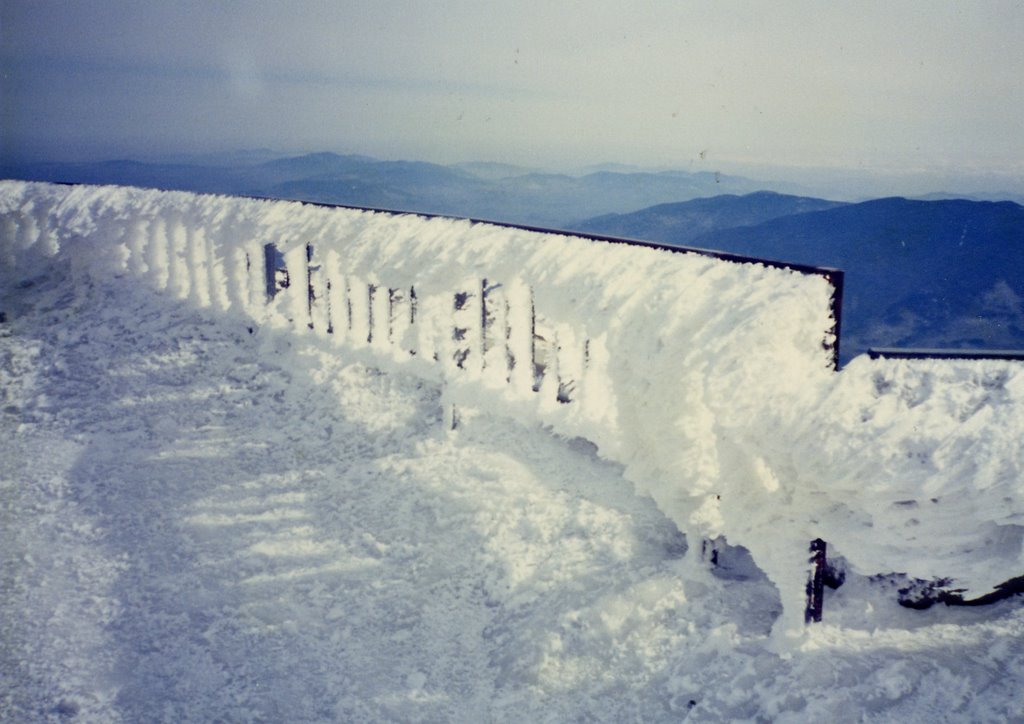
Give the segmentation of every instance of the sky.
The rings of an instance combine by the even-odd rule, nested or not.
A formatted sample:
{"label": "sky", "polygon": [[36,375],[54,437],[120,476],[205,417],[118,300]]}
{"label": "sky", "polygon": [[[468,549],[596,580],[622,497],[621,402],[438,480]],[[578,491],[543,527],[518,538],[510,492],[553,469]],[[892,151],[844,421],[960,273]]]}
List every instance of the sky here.
{"label": "sky", "polygon": [[917,2],[686,2],[679,0],[555,2],[551,0],[315,2],[203,1],[155,2],[0,0],[0,151],[3,157],[70,160],[261,148],[287,152],[336,151],[449,163],[482,159],[543,167],[608,162],[695,169],[760,165],[929,172],[952,167],[1024,177],[1024,2]]}

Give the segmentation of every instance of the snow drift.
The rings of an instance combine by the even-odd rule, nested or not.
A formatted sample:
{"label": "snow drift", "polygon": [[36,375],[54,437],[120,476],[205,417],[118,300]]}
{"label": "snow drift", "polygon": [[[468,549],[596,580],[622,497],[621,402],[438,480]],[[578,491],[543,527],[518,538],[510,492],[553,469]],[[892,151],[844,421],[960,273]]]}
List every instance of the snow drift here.
{"label": "snow drift", "polygon": [[491,409],[548,426],[560,435],[588,439],[687,533],[745,546],[779,589],[786,609],[776,631],[800,630],[809,540],[821,536],[860,573],[902,572],[922,579],[949,577],[961,588],[979,592],[1024,571],[1024,494],[1022,454],[1024,379],[1020,363],[1001,361],[893,361],[858,358],[837,376],[830,365],[831,287],[827,278],[766,265],[619,245],[467,221],[159,191],[4,182],[0,186],[0,258],[7,284],[31,277],[54,257],[68,258],[76,275],[131,276],[155,290],[236,316],[247,324],[291,327],[311,343],[327,345],[386,370],[399,369],[443,382],[447,406]]}

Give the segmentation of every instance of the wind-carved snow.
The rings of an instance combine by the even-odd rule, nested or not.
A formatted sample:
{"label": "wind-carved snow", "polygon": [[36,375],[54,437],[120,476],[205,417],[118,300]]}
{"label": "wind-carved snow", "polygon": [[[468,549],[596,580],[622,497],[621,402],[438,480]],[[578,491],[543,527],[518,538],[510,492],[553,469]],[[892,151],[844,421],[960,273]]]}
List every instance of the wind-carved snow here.
{"label": "wind-carved snow", "polygon": [[780,591],[785,611],[774,627],[779,640],[802,632],[808,541],[821,537],[860,574],[899,572],[922,579],[952,578],[957,586],[978,593],[1024,571],[1024,463],[1019,440],[1024,439],[1024,375],[1016,362],[896,361],[857,359],[838,375],[831,370],[828,352],[832,290],[827,278],[786,269],[460,221],[178,193],[4,182],[1,197],[4,262],[22,275],[54,256],[69,259],[78,280],[125,276],[201,308],[212,307],[266,329],[291,332],[310,343],[388,372],[412,374],[440,384],[446,409],[480,409],[547,426],[564,437],[588,439],[693,540],[724,535],[731,544],[744,546]]}

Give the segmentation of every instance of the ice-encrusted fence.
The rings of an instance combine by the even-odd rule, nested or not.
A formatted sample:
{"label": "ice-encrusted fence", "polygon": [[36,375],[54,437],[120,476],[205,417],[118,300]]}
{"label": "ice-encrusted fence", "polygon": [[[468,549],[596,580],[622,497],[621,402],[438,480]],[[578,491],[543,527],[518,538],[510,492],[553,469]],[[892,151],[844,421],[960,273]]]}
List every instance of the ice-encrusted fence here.
{"label": "ice-encrusted fence", "polygon": [[[552,322],[535,308],[533,288],[519,279],[507,284],[484,277],[468,279],[448,292],[448,318],[439,335],[433,319],[424,323],[415,282],[399,287],[384,283],[382,274],[371,281],[346,273],[343,255],[333,248],[325,253],[312,244],[294,247],[284,254],[274,242],[264,243],[259,265],[254,265],[251,253],[245,252],[246,274],[261,276],[265,282],[267,306],[290,324],[336,339],[351,346],[375,349],[387,348],[392,354],[420,357],[441,366],[443,375],[462,374],[503,382],[519,392],[532,392],[566,405],[575,400],[591,363],[590,339],[577,339],[571,326]],[[441,308],[445,301],[434,301]]]}
{"label": "ice-encrusted fence", "polygon": [[[858,359],[836,376],[840,273],[718,254],[447,218],[139,189],[53,185],[0,181],[0,270],[26,280],[60,260],[70,265],[76,285],[113,277],[233,317],[256,330],[277,330],[388,370],[420,375],[440,383],[445,408],[479,407],[550,427],[557,434],[588,439],[687,534],[745,546],[779,589],[785,609],[780,630],[803,626],[809,542],[827,539],[860,571],[901,571],[921,579],[949,576],[983,592],[1021,568],[1024,533],[1020,404],[1024,375],[998,359],[955,364]],[[950,519],[958,520],[959,536],[943,538]]]}
{"label": "ice-encrusted fence", "polygon": [[822,372],[836,365],[841,272],[771,263],[707,252],[456,219],[169,192],[7,182],[5,223],[10,264],[24,263],[24,257],[88,245],[88,253],[69,254],[82,271],[102,275],[129,274],[174,297],[250,317],[257,325],[284,326],[369,355],[382,365],[397,364],[444,380],[451,402],[491,401],[537,417],[560,432],[589,438],[613,456],[620,454],[625,427],[639,431],[665,420],[651,411],[653,394],[661,407],[673,391],[656,389],[662,376],[677,367],[679,381],[703,398],[707,380],[744,374],[744,384],[786,384],[806,366]]}
{"label": "ice-encrusted fence", "polygon": [[[263,276],[269,308],[295,326],[340,339],[355,347],[385,348],[439,364],[445,377],[455,373],[507,384],[516,393],[534,392],[544,401],[569,404],[579,397],[593,364],[592,343],[573,323],[552,319],[536,308],[534,286],[518,277],[508,283],[483,276],[469,278],[449,289],[435,305],[439,310],[449,303],[448,319],[440,325],[422,322],[415,280],[401,287],[386,284],[386,270],[371,275],[372,281],[347,272],[344,255],[335,245],[325,252],[313,244],[266,243],[259,258],[262,265],[254,264],[254,253],[245,251],[246,275]],[[842,285],[841,271],[769,262],[708,251],[663,246],[635,241],[592,236],[579,238],[598,243],[618,243],[679,253],[695,253],[734,263],[768,265],[826,278],[833,288],[829,303],[832,314],[831,328],[822,330],[820,350],[837,366]],[[568,236],[547,230],[488,224],[492,226],[551,236]],[[260,286],[250,280],[249,289]],[[427,222],[431,217],[417,216]]]}
{"label": "ice-encrusted fence", "polygon": [[25,267],[52,257],[66,258],[80,279],[127,276],[162,294],[245,318],[251,326],[284,329],[345,350],[384,369],[399,369],[441,381],[445,408],[480,407],[548,425],[558,434],[590,440],[604,457],[619,461],[640,490],[669,497],[662,505],[684,530],[705,534],[722,532],[714,510],[731,484],[722,477],[743,443],[751,419],[764,417],[764,390],[785,399],[799,399],[813,382],[831,376],[837,359],[841,273],[695,250],[456,219],[272,201],[123,188],[0,182],[4,264]]}

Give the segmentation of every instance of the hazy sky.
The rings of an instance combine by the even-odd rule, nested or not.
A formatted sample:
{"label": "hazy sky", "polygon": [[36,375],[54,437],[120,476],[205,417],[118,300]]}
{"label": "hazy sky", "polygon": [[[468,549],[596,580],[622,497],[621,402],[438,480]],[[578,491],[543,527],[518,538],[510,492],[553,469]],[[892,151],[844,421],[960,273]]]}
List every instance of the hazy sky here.
{"label": "hazy sky", "polygon": [[1022,173],[1024,166],[1024,2],[900,2],[688,2],[677,0],[560,2],[556,0],[300,2],[0,0],[0,93],[3,154],[72,158],[267,147],[285,151],[329,150],[447,162],[484,159],[543,165],[613,161],[688,168],[731,162],[911,169],[957,165]]}

